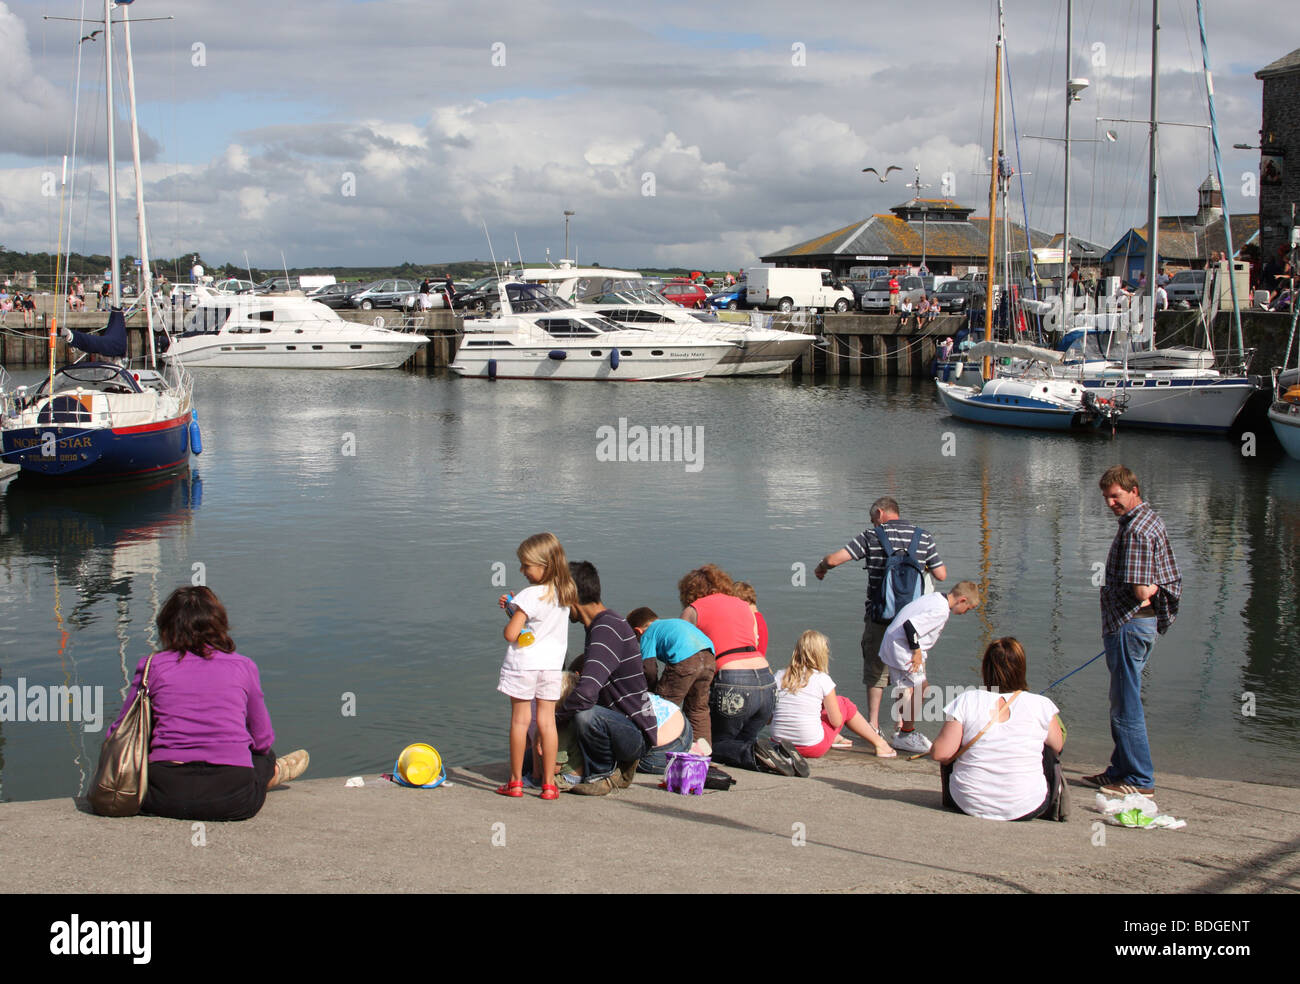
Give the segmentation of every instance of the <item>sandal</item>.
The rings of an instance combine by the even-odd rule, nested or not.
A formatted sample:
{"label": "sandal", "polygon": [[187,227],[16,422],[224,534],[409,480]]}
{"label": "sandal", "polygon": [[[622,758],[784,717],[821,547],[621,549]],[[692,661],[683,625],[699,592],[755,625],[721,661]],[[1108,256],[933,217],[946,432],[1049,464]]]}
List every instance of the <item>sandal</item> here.
{"label": "sandal", "polygon": [[541,788],[540,798],[544,800],[557,800],[559,797],[559,791],[557,785],[547,784],[543,784]]}
{"label": "sandal", "polygon": [[522,780],[511,780],[506,784],[501,786],[496,789],[496,793],[502,795],[520,799],[523,795],[523,784]]}
{"label": "sandal", "polygon": [[832,743],[831,748],[838,749],[849,749],[854,747],[852,741],[844,738],[838,738]]}
{"label": "sandal", "polygon": [[896,750],[891,747],[889,747],[887,751],[883,752],[876,748],[875,755],[876,757],[884,759],[897,758],[898,754]]}

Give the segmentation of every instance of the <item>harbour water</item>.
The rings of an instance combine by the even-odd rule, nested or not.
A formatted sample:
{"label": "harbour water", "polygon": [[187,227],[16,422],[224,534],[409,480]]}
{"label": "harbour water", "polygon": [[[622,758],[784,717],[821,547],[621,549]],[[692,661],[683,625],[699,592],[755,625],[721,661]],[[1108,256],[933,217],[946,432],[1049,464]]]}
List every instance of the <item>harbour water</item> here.
{"label": "harbour water", "polygon": [[[196,375],[205,452],[183,477],[131,486],[51,491],[14,482],[0,490],[0,687],[102,686],[104,725],[116,716],[130,671],[156,642],[152,618],[169,590],[202,579],[227,603],[237,648],[258,663],[280,750],[308,747],[315,776],[383,772],[409,741],[430,741],[455,765],[505,758],[508,702],[494,690],[504,646],[498,594],[523,584],[513,549],[530,533],[551,529],[574,559],[591,559],[600,570],[607,605],[621,611],[648,604],[662,615],[679,614],[675,582],[689,569],[710,560],[754,584],[770,628],[772,665],[782,667],[799,632],[818,627],[832,640],[831,674],[851,699],[865,701],[858,649],[866,578],[860,566],[846,565],[819,582],[811,574],[817,560],[862,530],[873,498],[893,494],[909,518],[933,531],[950,576],[988,585],[985,609],[952,621],[929,663],[933,682],[945,687],[977,684],[979,655],[988,638],[1015,634],[1030,654],[1030,685],[1039,690],[1100,652],[1096,578],[1116,526],[1096,488],[1101,471],[1117,461],[1133,467],[1168,528],[1185,577],[1181,614],[1148,666],[1144,696],[1157,771],[1295,784],[1300,764],[1300,622],[1296,614],[1300,560],[1300,465],[1283,457],[1264,433],[1253,457],[1236,440],[1121,431],[1118,436],[1033,434],[966,426],[943,414],[928,380],[720,380],[674,386],[465,381],[437,374],[207,370]],[[20,801],[82,792],[104,734],[76,721],[32,721],[10,712],[0,722],[0,798]],[[1069,728],[1066,762],[1101,768],[1109,751],[1106,669],[1100,659],[1051,691]],[[635,461],[653,438],[667,436],[666,460]],[[574,627],[569,655],[582,645]]]}

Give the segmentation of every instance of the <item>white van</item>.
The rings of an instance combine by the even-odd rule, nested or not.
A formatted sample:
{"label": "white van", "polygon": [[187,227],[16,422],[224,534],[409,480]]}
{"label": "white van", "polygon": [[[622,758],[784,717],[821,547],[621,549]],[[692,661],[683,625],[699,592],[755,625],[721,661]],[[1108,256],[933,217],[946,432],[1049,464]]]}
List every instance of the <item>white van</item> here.
{"label": "white van", "polygon": [[763,264],[746,268],[747,303],[758,308],[774,308],[785,313],[797,308],[815,307],[822,309],[832,309],[843,314],[854,305],[854,293],[840,285],[827,269],[782,267]]}

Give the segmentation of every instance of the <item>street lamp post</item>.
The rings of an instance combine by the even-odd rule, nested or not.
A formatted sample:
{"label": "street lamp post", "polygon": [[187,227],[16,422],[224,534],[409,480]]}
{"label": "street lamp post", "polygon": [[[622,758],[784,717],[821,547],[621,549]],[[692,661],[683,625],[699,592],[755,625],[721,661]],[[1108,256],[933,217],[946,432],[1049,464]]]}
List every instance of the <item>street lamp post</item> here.
{"label": "street lamp post", "polygon": [[571,210],[566,210],[563,212],[565,219],[565,260],[570,259],[569,248],[569,226],[570,218],[577,213]]}

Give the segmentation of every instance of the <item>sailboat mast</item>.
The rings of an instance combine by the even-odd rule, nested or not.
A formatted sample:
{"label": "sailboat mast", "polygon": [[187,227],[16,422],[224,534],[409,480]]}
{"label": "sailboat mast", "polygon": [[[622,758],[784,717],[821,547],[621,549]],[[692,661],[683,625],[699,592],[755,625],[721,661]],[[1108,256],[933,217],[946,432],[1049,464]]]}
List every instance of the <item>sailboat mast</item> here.
{"label": "sailboat mast", "polygon": [[104,0],[104,34],[105,42],[108,176],[109,230],[111,269],[111,308],[115,309],[121,306],[119,275],[116,168],[114,121],[113,76],[113,49],[111,23],[113,0]]}
{"label": "sailboat mast", "polygon": [[1146,254],[1144,264],[1147,292],[1146,309],[1143,314],[1143,334],[1148,337],[1150,348],[1155,346],[1154,325],[1155,321],[1156,275],[1159,246],[1158,223],[1158,107],[1159,37],[1160,24],[1159,13],[1159,0],[1153,0],[1152,31],[1150,131],[1149,136],[1149,185],[1147,225],[1148,233]]}
{"label": "sailboat mast", "polygon": [[[1002,65],[1004,39],[1003,34],[1003,3],[999,0],[999,14],[995,69],[995,104],[994,109],[989,204],[989,220],[986,271],[985,341],[991,341],[993,336],[994,285],[996,272],[996,261],[995,254],[998,188],[1001,179],[999,161],[999,133],[1001,121]],[[983,360],[982,372],[985,379],[992,378],[992,358],[986,355]]]}
{"label": "sailboat mast", "polygon": [[127,72],[127,82],[131,124],[132,151],[134,167],[139,259],[141,266],[140,291],[145,307],[147,335],[151,368],[157,369],[156,351],[154,346],[152,296],[146,220],[143,193],[143,182],[132,56],[129,7],[123,6],[122,11]]}
{"label": "sailboat mast", "polygon": [[1071,111],[1074,96],[1072,86],[1072,18],[1073,0],[1067,0],[1066,49],[1066,92],[1064,147],[1064,188],[1061,290],[1063,301],[1063,324],[1065,331],[1069,331],[1073,309],[1072,282],[1070,278],[1070,223]]}

